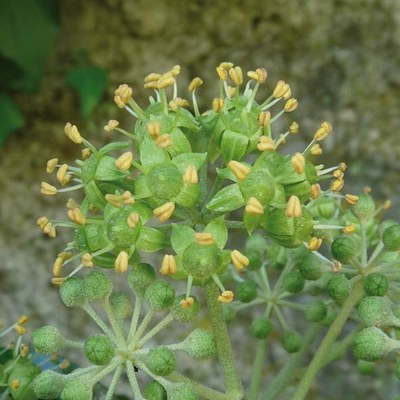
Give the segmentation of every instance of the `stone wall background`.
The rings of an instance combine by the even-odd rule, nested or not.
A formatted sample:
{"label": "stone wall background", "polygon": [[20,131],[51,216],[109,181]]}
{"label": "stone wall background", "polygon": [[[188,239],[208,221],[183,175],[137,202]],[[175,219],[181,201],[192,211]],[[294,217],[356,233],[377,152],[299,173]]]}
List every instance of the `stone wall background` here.
{"label": "stone wall background", "polygon": [[[128,116],[117,109],[112,102],[112,91],[122,82],[134,86],[136,100],[144,103],[147,95],[142,86],[142,78],[151,71],[165,71],[177,63],[183,66],[179,84],[183,90],[193,76],[201,76],[207,83],[201,88],[202,106],[206,107],[215,95],[215,66],[222,61],[231,61],[247,70],[260,66],[266,67],[269,73],[267,88],[271,89],[279,78],[288,81],[301,104],[295,116],[302,128],[298,146],[304,146],[322,119],[332,121],[335,133],[324,143],[326,164],[342,161],[352,165],[348,172],[347,191],[354,192],[369,184],[378,198],[392,198],[394,206],[388,215],[399,218],[400,148],[398,141],[400,126],[400,3],[396,0],[202,0],[64,0],[61,4],[61,31],[39,92],[31,95],[20,95],[16,98],[28,121],[25,128],[10,137],[0,149],[0,315],[9,322],[22,313],[30,314],[34,327],[44,323],[57,325],[66,335],[79,336],[92,329],[83,313],[66,309],[60,302],[57,291],[49,285],[50,271],[53,260],[69,236],[61,234],[53,242],[43,237],[35,226],[36,217],[44,214],[63,218],[65,198],[45,199],[39,193],[39,182],[45,178],[44,166],[47,159],[56,156],[68,162],[78,155],[79,150],[65,139],[63,128],[66,121],[75,121],[85,135],[99,144],[106,140],[101,128],[108,119],[115,118],[127,126],[132,123]],[[84,49],[92,64],[106,68],[109,76],[108,92],[89,122],[79,120],[79,101],[65,82],[65,72],[74,62],[74,55]],[[236,346],[240,348],[243,328],[235,328]],[[361,390],[360,395],[350,395],[349,399],[364,398]],[[358,375],[350,375],[357,385]],[[326,399],[337,399],[326,394]]]}

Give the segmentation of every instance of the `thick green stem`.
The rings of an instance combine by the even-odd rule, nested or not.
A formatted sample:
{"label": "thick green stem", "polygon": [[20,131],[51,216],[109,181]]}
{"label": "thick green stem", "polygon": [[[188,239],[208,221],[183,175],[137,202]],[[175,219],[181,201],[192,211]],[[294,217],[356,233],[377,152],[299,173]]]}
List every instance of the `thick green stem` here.
{"label": "thick green stem", "polygon": [[349,296],[344,303],[336,318],[330,327],[320,346],[308,368],[295,393],[293,400],[303,400],[308,392],[313,382],[318,371],[323,365],[324,361],[328,355],[332,345],[340,334],[345,323],[354,307],[362,297],[364,292],[363,289],[363,285],[362,281],[358,281]]}
{"label": "thick green stem", "polygon": [[243,396],[243,388],[236,368],[232,349],[229,336],[227,331],[227,327],[223,315],[223,311],[220,303],[218,302],[219,290],[214,282],[210,282],[206,286],[205,290],[207,299],[207,304],[210,317],[216,342],[219,359],[223,369],[224,376],[227,394],[231,400],[241,400]]}

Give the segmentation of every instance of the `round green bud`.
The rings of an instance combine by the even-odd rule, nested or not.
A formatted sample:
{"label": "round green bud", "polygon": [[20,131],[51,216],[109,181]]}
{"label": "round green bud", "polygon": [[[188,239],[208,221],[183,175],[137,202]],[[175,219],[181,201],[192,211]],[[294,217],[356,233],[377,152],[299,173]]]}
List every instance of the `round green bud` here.
{"label": "round green bud", "polygon": [[[32,384],[33,379],[41,373],[41,368],[33,364],[30,360],[24,360],[24,362],[17,364],[17,366],[12,369],[8,377],[8,382],[11,398],[15,400],[31,400],[36,399],[31,382]],[[10,384],[17,379],[20,385],[16,388],[15,388]]]}
{"label": "round green bud", "polygon": [[132,314],[132,309],[131,300],[127,294],[123,292],[115,292],[110,295],[109,301],[111,308],[116,318],[122,320],[127,318]]}
{"label": "round green bud", "polygon": [[189,355],[193,358],[199,360],[213,358],[217,355],[217,350],[214,336],[212,332],[208,330],[200,329],[195,329],[181,344],[181,350],[185,351]]}
{"label": "round green bud", "polygon": [[156,375],[161,376],[165,376],[169,374],[175,370],[176,364],[176,360],[175,355],[173,351],[166,347],[159,347],[157,348],[152,348],[149,352],[147,356],[147,360],[146,364],[150,371]]}
{"label": "round green bud", "polygon": [[396,251],[400,250],[400,224],[396,224],[389,227],[383,232],[382,239],[384,245],[387,250],[392,251]]}
{"label": "round green bud", "polygon": [[186,248],[183,254],[182,264],[185,271],[189,274],[196,278],[203,279],[210,277],[212,274],[216,273],[221,266],[221,252],[216,244],[206,245],[195,242]]}
{"label": "round green bud", "polygon": [[375,215],[376,210],[375,203],[371,196],[367,194],[362,194],[358,196],[358,203],[351,207],[351,209],[352,213],[361,220],[365,221],[371,218]]}
{"label": "round green bud", "polygon": [[331,249],[332,256],[337,260],[343,263],[347,263],[353,259],[358,253],[359,248],[359,244],[353,236],[339,236],[332,242]]}
{"label": "round green bud", "polygon": [[183,383],[175,386],[170,390],[168,392],[168,400],[199,400],[199,397],[192,384]]}
{"label": "round green bud", "polygon": [[263,340],[261,339],[266,339],[272,332],[274,328],[273,322],[270,319],[263,317],[253,320],[251,327],[252,334],[257,338]]}
{"label": "round green bud", "polygon": [[364,290],[368,296],[385,296],[388,291],[389,283],[387,277],[381,273],[376,272],[368,275],[367,276],[364,281]]}
{"label": "round green bud", "polygon": [[284,288],[290,293],[298,293],[302,291],[303,289],[305,284],[305,280],[301,273],[297,271],[292,271],[290,272],[284,276],[282,283]]}
{"label": "round green bud", "polygon": [[85,282],[85,286],[86,298],[90,301],[97,301],[106,299],[110,296],[113,287],[112,282],[105,274],[95,271],[90,273],[84,278]]}
{"label": "round green bud", "polygon": [[198,315],[200,308],[200,304],[198,300],[195,296],[191,296],[194,300],[193,304],[190,307],[186,308],[182,307],[180,303],[181,301],[186,299],[186,295],[181,295],[176,297],[174,303],[172,311],[174,313],[175,319],[176,319],[181,322],[187,322],[191,321]]}
{"label": "round green bud", "polygon": [[295,353],[299,351],[302,348],[303,344],[303,340],[302,336],[298,333],[294,331],[285,331],[282,338],[282,345],[285,350],[289,353]]}
{"label": "round green bud", "polygon": [[369,326],[376,326],[380,327],[387,326],[400,326],[400,321],[393,313],[390,302],[386,298],[377,296],[368,296],[363,299],[360,303],[358,307],[359,316],[364,323]]}
{"label": "round green bud", "polygon": [[353,352],[356,358],[366,361],[374,362],[383,359],[386,355],[397,347],[398,347],[397,342],[388,337],[385,333],[376,327],[369,327],[362,330],[355,335],[353,343]]}
{"label": "round green bud", "polygon": [[333,308],[329,307],[327,307],[327,314],[325,318],[320,322],[320,325],[325,326],[329,326],[333,323],[336,318],[337,314],[335,310]]}
{"label": "round green bud", "polygon": [[50,400],[57,399],[60,395],[65,386],[66,380],[65,376],[50,370],[46,370],[41,373],[33,380],[32,384],[35,395],[39,398],[45,400]]}
{"label": "round green bud", "polygon": [[113,358],[115,353],[115,349],[113,344],[111,340],[105,335],[97,334],[98,335],[93,335],[87,338],[84,345],[84,350],[87,357],[90,362],[95,365],[105,365],[109,363]]}
{"label": "round green bud", "polygon": [[328,294],[333,300],[341,302],[347,298],[350,292],[351,288],[351,284],[349,280],[343,275],[339,275],[334,277],[329,280],[326,288]]}
{"label": "round green bud", "polygon": [[357,363],[357,367],[359,372],[363,375],[370,375],[374,373],[376,364],[375,363],[362,360],[358,360]]}
{"label": "round green bud", "polygon": [[272,181],[268,170],[260,168],[253,168],[249,175],[245,179],[239,183],[240,188],[246,200],[254,196],[261,204],[265,205],[269,204],[274,197],[275,191],[274,185]]}
{"label": "round green bud", "polygon": [[249,264],[247,268],[248,269],[254,271],[260,269],[262,265],[263,261],[262,255],[261,252],[254,250],[246,250],[245,254],[249,260]]}
{"label": "round green bud", "polygon": [[317,300],[315,300],[310,303],[307,307],[305,314],[307,319],[313,322],[319,322],[323,321],[326,317],[328,313],[328,309],[324,302]]}
{"label": "round green bud", "polygon": [[222,306],[223,310],[223,314],[225,322],[229,324],[230,323],[235,319],[237,313],[235,309],[228,304],[223,304]]}
{"label": "round green bud", "polygon": [[72,277],[66,280],[60,287],[60,295],[62,300],[67,307],[80,307],[84,305],[87,301],[85,291],[85,285],[84,278]]}
{"label": "round green bud", "polygon": [[157,166],[152,169],[146,179],[148,187],[154,197],[163,200],[168,200],[173,197],[177,196],[180,190],[183,185],[183,181],[182,174],[176,166],[172,164],[163,164]]}
{"label": "round green bud", "polygon": [[66,343],[66,339],[62,336],[57,328],[50,326],[44,326],[34,331],[32,337],[32,343],[35,348],[42,353],[47,354],[51,354],[55,353],[64,347]]}
{"label": "round green bud", "polygon": [[175,291],[169,283],[160,281],[155,281],[147,287],[144,297],[149,306],[151,310],[158,312],[167,310],[171,308],[174,303],[175,299]]}
{"label": "round green bud", "polygon": [[390,219],[389,219],[381,222],[378,227],[378,230],[377,230],[380,237],[382,237],[383,234],[386,229],[394,225],[398,225],[398,222],[394,220]]}
{"label": "round green bud", "polygon": [[241,282],[238,287],[236,293],[237,299],[244,303],[248,303],[255,299],[257,296],[257,286],[253,281],[247,280],[248,281]]}
{"label": "round green bud", "polygon": [[167,400],[167,393],[163,386],[159,383],[156,381],[152,381],[147,384],[145,388],[144,393],[145,398],[155,400]]}
{"label": "round green bud", "polygon": [[132,289],[139,297],[143,297],[146,290],[149,285],[156,279],[156,275],[153,267],[149,264],[145,263],[142,263],[135,266],[131,270],[128,275],[128,283]]}
{"label": "round green bud", "polygon": [[321,277],[322,273],[322,262],[318,257],[311,253],[308,253],[302,260],[299,265],[299,271],[300,273],[305,279],[315,281],[313,280],[317,280]]}
{"label": "round green bud", "polygon": [[61,400],[92,400],[92,387],[82,380],[78,379],[69,379],[66,384],[61,394]]}

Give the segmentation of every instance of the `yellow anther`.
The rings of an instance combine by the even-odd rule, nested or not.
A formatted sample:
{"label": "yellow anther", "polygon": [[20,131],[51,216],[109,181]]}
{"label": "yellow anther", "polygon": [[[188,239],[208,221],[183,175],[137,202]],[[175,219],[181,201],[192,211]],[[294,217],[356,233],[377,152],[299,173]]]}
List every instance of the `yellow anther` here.
{"label": "yellow anther", "polygon": [[125,273],[128,269],[129,258],[128,257],[128,253],[124,251],[120,251],[115,261],[114,268],[115,266],[115,271],[118,273]]}
{"label": "yellow anther", "polygon": [[292,134],[297,134],[299,131],[299,124],[296,121],[292,122],[292,123],[289,128],[289,132]]}
{"label": "yellow anther", "polygon": [[81,156],[82,160],[86,160],[86,159],[90,158],[91,154],[92,154],[90,149],[86,148],[84,148],[81,152]]}
{"label": "yellow anther", "polygon": [[320,141],[324,139],[332,132],[332,128],[331,124],[325,121],[321,125],[314,135],[314,139],[317,141]]}
{"label": "yellow anther", "polygon": [[295,171],[299,174],[303,173],[305,168],[305,159],[302,153],[297,152],[292,156],[291,161],[294,167]]}
{"label": "yellow anther", "polygon": [[259,142],[257,145],[258,150],[263,151],[272,151],[276,149],[276,146],[274,141],[271,137],[262,135],[264,136],[262,136],[259,137]]}
{"label": "yellow anther", "polygon": [[228,96],[231,97],[235,96],[236,92],[237,92],[237,88],[232,86],[230,86],[228,85],[226,89],[227,89]]}
{"label": "yellow anther", "polygon": [[309,251],[316,251],[321,247],[322,243],[322,239],[317,237],[312,237],[310,241],[309,242],[307,247]]}
{"label": "yellow anther", "polygon": [[231,79],[234,83],[237,86],[242,84],[243,82],[243,73],[241,67],[237,66],[229,69],[228,72]]}
{"label": "yellow anther", "polygon": [[52,223],[50,222],[47,224],[46,224],[42,230],[43,232],[51,238],[57,237],[56,236],[56,230]]}
{"label": "yellow anther", "polygon": [[53,265],[53,275],[56,277],[60,277],[62,268],[64,262],[71,257],[72,257],[72,254],[68,252],[63,252],[59,253]]}
{"label": "yellow anther", "polygon": [[343,170],[342,172],[340,169],[338,169],[333,172],[333,176],[338,179],[342,179],[344,176]]}
{"label": "yellow anther", "polygon": [[207,232],[199,232],[195,234],[195,241],[200,244],[203,245],[210,245],[214,243],[214,238],[212,234]]}
{"label": "yellow anther", "polygon": [[194,298],[190,297],[187,297],[187,298],[180,301],[180,306],[185,309],[187,309],[191,307],[194,303]]}
{"label": "yellow anther", "polygon": [[232,302],[234,297],[234,293],[233,292],[228,290],[229,291],[226,291],[222,292],[220,296],[218,296],[218,301],[221,303],[227,304]]}
{"label": "yellow anther", "polygon": [[22,335],[26,334],[27,330],[22,326],[18,324],[14,326],[14,328],[16,332],[20,335]]}
{"label": "yellow anther", "polygon": [[387,200],[383,203],[382,208],[386,210],[390,208],[392,204],[391,200],[387,199],[389,200]]}
{"label": "yellow anther", "polygon": [[343,162],[342,161],[339,165],[339,169],[343,172],[345,172],[347,168],[347,165]]}
{"label": "yellow anther", "polygon": [[332,182],[331,186],[331,190],[334,192],[338,192],[343,188],[344,184],[344,180],[342,179],[336,179]]}
{"label": "yellow anther", "polygon": [[249,264],[249,259],[243,254],[239,251],[237,250],[233,250],[231,253],[231,260],[236,269],[240,271],[247,267]]}
{"label": "yellow anther", "polygon": [[[160,80],[155,80],[151,81],[148,81],[148,82],[144,84],[144,88],[147,89],[157,89],[158,87],[158,81]],[[160,76],[161,78],[161,75]]]}
{"label": "yellow anther", "polygon": [[57,189],[55,186],[51,185],[46,182],[41,182],[41,192],[42,194],[51,196],[57,194]]}
{"label": "yellow anther", "polygon": [[91,268],[94,266],[93,259],[92,255],[89,253],[84,253],[81,258],[81,262],[84,267]]}
{"label": "yellow anther", "polygon": [[190,83],[188,88],[189,92],[192,92],[202,85],[203,85],[203,80],[199,77],[195,77]]}
{"label": "yellow anther", "polygon": [[133,212],[128,216],[127,221],[128,227],[135,228],[140,220],[140,216],[137,212]]}
{"label": "yellow anther", "polygon": [[70,198],[69,198],[66,204],[66,206],[68,209],[72,209],[78,206],[78,205],[74,199]]}
{"label": "yellow anther", "polygon": [[116,159],[115,164],[115,165],[119,170],[124,171],[128,171],[132,164],[133,158],[133,153],[130,151],[124,153]]}
{"label": "yellow anther", "polygon": [[73,125],[69,122],[65,124],[64,131],[67,137],[72,141],[77,144],[83,143],[82,142],[82,138],[80,133],[76,125]]}
{"label": "yellow anther", "polygon": [[122,199],[124,204],[126,205],[130,205],[134,204],[135,200],[131,192],[127,191],[125,191],[121,196]]}
{"label": "yellow anther", "polygon": [[295,98],[291,98],[287,100],[284,106],[284,111],[287,112],[292,112],[296,110],[298,106],[298,102]]}
{"label": "yellow anther", "polygon": [[332,266],[331,267],[332,271],[336,273],[341,271],[343,268],[343,267],[342,263],[338,261],[334,261]]}
{"label": "yellow anther", "polygon": [[323,152],[323,150],[318,143],[316,143],[312,145],[310,150],[310,154],[313,155],[321,155]]}
{"label": "yellow anther", "polygon": [[256,79],[258,82],[262,84],[263,83],[266,81],[267,77],[268,74],[266,69],[261,67],[257,68],[255,72],[256,72],[258,79]]}
{"label": "yellow anther", "polygon": [[161,126],[159,122],[158,121],[154,121],[147,124],[147,131],[150,136],[153,140],[157,139],[160,136],[161,132]]}
{"label": "yellow anther", "polygon": [[64,277],[54,277],[51,279],[51,283],[58,286],[62,285],[66,280],[68,278]]}
{"label": "yellow anther", "polygon": [[332,126],[329,122],[325,121],[321,124],[321,128],[325,130],[329,135],[332,131]]}
{"label": "yellow anther", "polygon": [[[290,97],[291,93],[290,85],[286,84],[283,80],[279,80],[281,81],[278,81],[274,89],[272,96],[277,99],[282,98],[288,99]],[[288,96],[289,93],[289,97]]]}
{"label": "yellow anther", "polygon": [[176,65],[169,71],[172,76],[178,76],[176,75],[180,74],[181,70],[181,66],[180,65]]}
{"label": "yellow anther", "polygon": [[291,195],[288,201],[286,210],[285,215],[288,217],[293,217],[297,218],[302,216],[302,210],[301,203],[299,199],[296,195]]}
{"label": "yellow anther", "polygon": [[109,133],[119,126],[119,122],[116,120],[109,120],[107,124],[107,125],[104,126],[104,130]]}
{"label": "yellow anther", "polygon": [[178,107],[189,107],[190,105],[189,101],[185,99],[178,97],[176,97],[176,98],[170,101],[169,104],[171,110],[177,110]]}
{"label": "yellow anther", "polygon": [[227,73],[226,69],[225,69],[220,66],[216,67],[216,70],[218,75],[220,79],[220,80],[225,81],[227,80]]}
{"label": "yellow anther", "polygon": [[56,174],[56,178],[59,183],[63,186],[70,182],[71,178],[71,175],[68,174],[68,166],[67,164],[63,164],[58,170]]}
{"label": "yellow anther", "polygon": [[167,134],[163,134],[155,140],[157,147],[165,149],[173,145],[173,143],[169,135]]}
{"label": "yellow anther", "polygon": [[13,379],[10,383],[9,385],[10,389],[16,390],[17,389],[20,387],[20,381],[17,379]]}
{"label": "yellow anther", "polygon": [[119,108],[124,108],[131,98],[133,93],[133,89],[129,86],[126,84],[122,84],[115,90],[114,95],[114,101]]}
{"label": "yellow anther", "polygon": [[372,188],[369,186],[364,186],[363,190],[365,194],[368,194],[372,192]]}
{"label": "yellow anther", "polygon": [[260,126],[264,127],[269,125],[270,124],[271,114],[269,111],[263,111],[259,114],[258,119],[258,121],[260,125]]}
{"label": "yellow anther", "polygon": [[358,203],[359,197],[357,195],[347,194],[346,193],[345,198],[346,202],[352,205],[354,205]]}
{"label": "yellow anther", "polygon": [[70,367],[70,362],[66,359],[64,359],[58,366],[59,369],[66,369]]}
{"label": "yellow anther", "polygon": [[48,173],[52,173],[55,169],[58,163],[58,158],[54,158],[49,160],[48,159],[46,166],[46,172]]}
{"label": "yellow anther", "polygon": [[219,66],[221,68],[227,70],[231,69],[234,65],[232,62],[221,62]]}
{"label": "yellow anther", "polygon": [[225,103],[223,98],[214,98],[212,102],[212,107],[213,111],[217,113],[220,112],[223,108]]}
{"label": "yellow anther", "polygon": [[189,165],[185,171],[185,172],[183,176],[183,180],[185,183],[196,184],[198,183],[198,174],[195,166],[193,165]]}
{"label": "yellow anther", "polygon": [[257,73],[255,72],[257,71],[249,71],[248,70],[247,75],[249,78],[258,82],[259,78]]}
{"label": "yellow anther", "polygon": [[122,207],[123,203],[123,201],[120,195],[108,194],[105,195],[105,200],[109,203],[113,205],[114,207],[118,208]]}
{"label": "yellow anther", "polygon": [[249,214],[254,215],[263,215],[264,213],[264,208],[260,202],[254,197],[250,197],[247,202],[245,207],[245,211]]}
{"label": "yellow anther", "polygon": [[40,228],[42,231],[44,228],[50,221],[47,217],[43,216],[43,217],[38,218],[36,222],[36,223]]}
{"label": "yellow anther", "polygon": [[343,229],[343,233],[346,234],[351,234],[355,231],[355,227],[356,228],[354,223],[352,223],[348,225]]}
{"label": "yellow anther", "polygon": [[237,161],[232,160],[228,163],[228,167],[232,173],[236,176],[236,178],[240,181],[244,180],[250,173],[251,172],[251,168]]}
{"label": "yellow anther", "polygon": [[165,255],[162,261],[160,271],[159,269],[160,274],[164,275],[168,275],[175,274],[176,272],[176,261],[174,256],[172,255]]}
{"label": "yellow anther", "polygon": [[70,220],[75,223],[80,225],[84,225],[86,223],[86,219],[84,215],[82,213],[79,207],[75,207],[75,208],[68,210],[67,215]]}
{"label": "yellow anther", "polygon": [[169,220],[171,217],[175,209],[175,204],[172,202],[168,202],[153,210],[153,215],[157,217],[161,222],[165,222]]}
{"label": "yellow anther", "polygon": [[21,344],[20,349],[20,353],[21,357],[25,358],[26,357],[28,356],[30,351],[29,346],[28,346],[25,344]]}
{"label": "yellow anther", "polygon": [[22,315],[18,318],[17,323],[17,324],[22,325],[26,324],[28,322],[29,318],[27,315]]}
{"label": "yellow anther", "polygon": [[158,73],[149,73],[144,79],[144,81],[145,83],[157,81],[161,78],[162,75]]}
{"label": "yellow anther", "polygon": [[173,84],[177,81],[176,80],[173,76],[169,75],[163,75],[157,82],[157,89],[163,89],[170,86],[175,85]]}
{"label": "yellow anther", "polygon": [[310,193],[310,197],[313,199],[317,199],[321,194],[321,186],[317,183],[312,185],[311,184]]}
{"label": "yellow anther", "polygon": [[286,90],[283,96],[283,99],[286,100],[291,99],[289,98],[293,95],[292,94],[291,88],[287,83],[285,87]]}

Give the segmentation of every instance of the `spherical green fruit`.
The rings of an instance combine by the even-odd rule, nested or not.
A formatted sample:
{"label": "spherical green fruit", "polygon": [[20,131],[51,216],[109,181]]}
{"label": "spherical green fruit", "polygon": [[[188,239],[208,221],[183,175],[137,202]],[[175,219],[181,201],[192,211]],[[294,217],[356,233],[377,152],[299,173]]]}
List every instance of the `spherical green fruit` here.
{"label": "spherical green fruit", "polygon": [[84,278],[86,298],[90,301],[98,301],[103,300],[109,297],[112,291],[113,286],[111,281],[105,274],[95,271],[90,273]]}
{"label": "spherical green fruit", "polygon": [[50,326],[44,326],[34,331],[32,337],[32,343],[35,348],[39,351],[45,354],[52,354],[57,352],[65,346],[66,339],[60,334],[57,328]]}
{"label": "spherical green fruit", "polygon": [[320,322],[324,320],[326,318],[328,311],[327,307],[324,302],[317,300],[315,300],[310,303],[307,307],[305,314],[307,319],[313,322]]}
{"label": "spherical green fruit", "polygon": [[181,344],[183,350],[193,358],[198,360],[210,358],[214,358],[217,354],[217,350],[214,336],[212,332],[208,330],[200,329],[195,329]]}
{"label": "spherical green fruit", "polygon": [[132,311],[131,299],[129,297],[126,293],[122,292],[115,292],[110,295],[110,296],[109,300],[111,308],[117,319],[121,319],[122,320],[127,318],[131,315]]}
{"label": "spherical green fruit", "polygon": [[298,333],[294,331],[285,331],[283,336],[282,339],[282,345],[285,350],[289,353],[295,353],[299,351],[302,347],[303,344],[303,340],[302,336]]}
{"label": "spherical green fruit", "polygon": [[384,245],[387,250],[392,251],[396,251],[400,250],[400,224],[396,224],[389,227],[383,232],[382,239]]}
{"label": "spherical green fruit", "polygon": [[190,296],[194,299],[194,303],[191,306],[187,308],[183,308],[180,303],[181,301],[186,299],[186,295],[179,295],[181,296],[177,296],[174,302],[173,308],[173,312],[176,319],[181,322],[187,322],[191,321],[198,315],[200,308],[200,304],[198,300],[195,296]]}
{"label": "spherical green fruit", "polygon": [[82,380],[76,379],[71,379],[67,381],[67,382],[61,394],[61,400],[92,400],[92,387]]}
{"label": "spherical green fruit", "polygon": [[329,280],[327,286],[327,292],[330,297],[334,300],[340,302],[347,298],[350,292],[351,288],[351,284],[349,280],[343,275],[338,275]]}
{"label": "spherical green fruit", "polygon": [[110,242],[115,246],[120,249],[129,249],[136,241],[139,235],[141,228],[141,222],[140,217],[134,228],[128,225],[127,221],[132,212],[135,212],[131,205],[130,207],[122,208],[111,214],[107,219],[106,228],[107,236]]}
{"label": "spherical green fruit", "polygon": [[115,354],[115,350],[114,346],[112,342],[107,336],[98,334],[90,336],[85,342],[84,347],[85,353],[88,359],[92,364],[99,365],[106,365],[111,361]]}
{"label": "spherical green fruit", "polygon": [[263,317],[253,320],[251,327],[252,334],[257,338],[262,340],[267,338],[272,332],[274,328],[273,322],[270,319]]}
{"label": "spherical green fruit", "polygon": [[149,285],[156,279],[156,275],[153,267],[149,264],[145,263],[142,263],[135,266],[131,270],[128,275],[128,282],[133,291],[139,296],[143,297],[146,290]]}
{"label": "spherical green fruit", "polygon": [[305,283],[305,280],[301,273],[297,271],[292,271],[290,272],[284,276],[283,281],[283,287],[290,293],[298,293],[302,291],[304,287]]}
{"label": "spherical green fruit", "polygon": [[387,299],[383,297],[373,296],[368,296],[363,299],[360,303],[358,307],[359,316],[364,323],[369,326],[400,326],[400,320],[396,318],[392,311],[391,304]]}
{"label": "spherical green fruit", "polygon": [[249,260],[249,264],[247,268],[248,269],[254,271],[260,269],[262,265],[263,261],[263,259],[260,251],[252,250],[246,250],[245,254]]}
{"label": "spherical green fruit", "polygon": [[183,185],[183,181],[182,174],[177,167],[172,164],[163,164],[157,166],[153,168],[147,177],[147,181],[148,187],[151,192],[153,196],[161,200],[168,200],[173,197],[177,196],[180,190]]}
{"label": "spherical green fruit", "polygon": [[322,273],[322,263],[320,259],[318,257],[311,253],[309,253],[302,259],[299,265],[299,271],[300,273],[305,279],[315,281],[313,280],[317,280],[321,277]]}
{"label": "spherical green fruit", "polygon": [[171,308],[174,303],[175,297],[175,291],[172,286],[168,283],[160,281],[155,281],[147,287],[144,297],[149,306],[152,310],[157,312],[167,310]]}
{"label": "spherical green fruit", "polygon": [[159,347],[157,348],[152,348],[149,352],[147,358],[147,366],[152,373],[159,376],[165,376],[169,374],[175,370],[176,364],[176,360],[175,355],[173,351],[166,347]]}
{"label": "spherical green fruit", "polygon": [[375,203],[371,196],[367,194],[362,194],[358,196],[358,201],[351,209],[352,213],[361,220],[365,221],[371,218],[375,215],[376,210]]}
{"label": "spherical green fruit", "polygon": [[237,299],[244,303],[248,303],[255,299],[257,296],[257,286],[253,281],[247,280],[248,281],[241,282],[238,287],[236,293]]}
{"label": "spherical green fruit", "polygon": [[50,400],[57,399],[60,395],[66,383],[66,379],[63,375],[50,370],[46,370],[41,373],[33,380],[32,384],[35,395],[40,399],[46,400]]}
{"label": "spherical green fruit", "polygon": [[156,381],[152,381],[147,384],[144,391],[144,395],[146,399],[159,400],[167,400],[167,393],[163,386]]}
{"label": "spherical green fruit", "polygon": [[84,305],[87,301],[85,290],[85,285],[84,278],[71,277],[66,280],[60,287],[60,295],[62,300],[67,307],[80,307]]}
{"label": "spherical green fruit", "polygon": [[194,387],[190,384],[183,383],[173,387],[173,389],[168,391],[168,400],[199,400],[199,397]]}
{"label": "spherical green fruit", "polygon": [[339,261],[343,263],[347,263],[353,259],[358,254],[359,250],[359,244],[353,236],[340,236],[334,240],[331,246],[331,252],[334,258]]}
{"label": "spherical green fruit", "polygon": [[368,296],[384,296],[387,294],[389,286],[389,282],[386,276],[381,273],[376,272],[368,275],[367,276],[364,281],[364,290]]}
{"label": "spherical green fruit", "polygon": [[398,225],[398,222],[394,220],[390,219],[389,219],[381,222],[378,227],[378,230],[377,230],[380,237],[382,237],[383,234],[386,229],[394,225]]}
{"label": "spherical green fruit", "polygon": [[320,322],[320,325],[325,326],[329,326],[333,323],[336,318],[337,314],[333,308],[329,307],[327,309],[327,314],[325,318]]}

